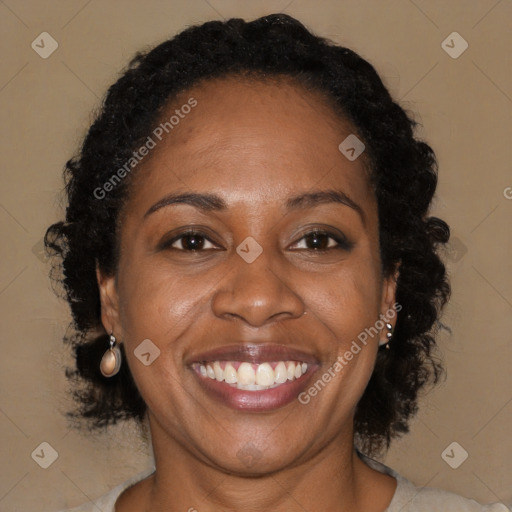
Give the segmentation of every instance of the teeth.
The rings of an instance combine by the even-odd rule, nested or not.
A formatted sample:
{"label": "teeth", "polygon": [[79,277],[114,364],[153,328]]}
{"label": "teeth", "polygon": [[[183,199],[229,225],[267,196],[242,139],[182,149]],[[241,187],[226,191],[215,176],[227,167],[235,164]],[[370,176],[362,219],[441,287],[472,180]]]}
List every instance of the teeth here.
{"label": "teeth", "polygon": [[251,364],[246,362],[240,364],[238,371],[238,383],[244,385],[251,385],[255,384],[255,372]]}
{"label": "teeth", "polygon": [[291,362],[288,362],[287,365],[287,379],[290,380],[294,380],[295,372],[295,363]]}
{"label": "teeth", "polygon": [[[274,375],[275,383],[278,384],[286,382],[287,378],[287,371],[286,366],[284,362],[279,362],[276,366],[276,367],[274,371]],[[306,367],[307,369],[307,364]]]}
{"label": "teeth", "polygon": [[207,377],[213,380],[226,383],[243,390],[257,391],[276,387],[288,381],[292,381],[299,378],[307,372],[308,364],[304,362],[282,361],[272,363],[266,362],[259,364],[255,364],[246,362],[228,361],[215,361],[204,364],[198,364],[196,368],[203,377]]}
{"label": "teeth", "polygon": [[256,373],[256,384],[263,386],[269,386],[274,384],[274,371],[268,362],[258,365]]}
{"label": "teeth", "polygon": [[224,372],[220,365],[221,364],[217,361],[215,361],[213,365],[213,370],[217,381],[223,381],[224,379]]}
{"label": "teeth", "polygon": [[246,390],[255,391],[268,389],[268,386],[259,385],[257,384],[253,384],[247,385],[237,384],[237,388],[239,389]]}
{"label": "teeth", "polygon": [[230,384],[234,384],[238,383],[237,372],[231,363],[227,362],[225,367],[224,374],[226,383]]}

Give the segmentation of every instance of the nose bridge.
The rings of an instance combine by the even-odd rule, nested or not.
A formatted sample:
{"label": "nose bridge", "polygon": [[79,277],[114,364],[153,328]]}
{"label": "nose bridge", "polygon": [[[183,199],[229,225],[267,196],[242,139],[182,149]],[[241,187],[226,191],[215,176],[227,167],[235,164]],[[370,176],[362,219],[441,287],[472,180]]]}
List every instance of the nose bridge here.
{"label": "nose bridge", "polygon": [[303,302],[282,274],[283,265],[277,264],[278,256],[272,253],[272,249],[262,247],[249,237],[238,246],[236,253],[232,255],[231,269],[214,295],[212,307],[216,316],[224,318],[238,318],[253,326],[263,325],[280,317],[285,318],[294,318],[302,316],[304,309]]}

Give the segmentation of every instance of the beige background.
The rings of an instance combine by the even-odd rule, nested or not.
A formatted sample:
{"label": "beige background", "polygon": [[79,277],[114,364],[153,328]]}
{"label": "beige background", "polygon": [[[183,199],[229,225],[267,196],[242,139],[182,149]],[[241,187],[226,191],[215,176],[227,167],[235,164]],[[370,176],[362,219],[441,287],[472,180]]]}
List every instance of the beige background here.
{"label": "beige background", "polygon": [[[491,0],[471,1],[334,1],[288,0],[276,1],[194,0],[186,1],[74,1],[0,0],[2,58],[0,80],[0,109],[3,121],[0,142],[1,165],[0,228],[2,233],[0,280],[1,337],[0,452],[0,510],[5,511],[49,511],[91,500],[151,464],[150,455],[131,424],[118,426],[105,435],[87,437],[69,429],[62,413],[70,406],[62,366],[71,360],[61,340],[68,321],[67,306],[53,295],[47,276],[48,268],[41,254],[41,237],[47,225],[61,216],[58,199],[64,162],[75,152],[102,95],[135,51],[164,40],[190,24],[235,16],[249,19],[281,10],[297,17],[316,32],[354,49],[374,64],[397,99],[422,123],[419,133],[431,143],[440,160],[440,188],[434,211],[451,223],[455,240],[447,256],[455,293],[443,321],[453,332],[443,330],[440,342],[448,370],[447,380],[422,400],[421,412],[412,425],[412,432],[394,446],[384,461],[419,485],[437,486],[486,502],[499,500],[512,504],[512,353],[512,205],[511,140],[512,86],[511,82],[512,2]],[[60,46],[48,59],[42,59],[30,46],[42,31],[49,32]],[[58,459],[47,469],[40,468],[30,456],[43,440],[58,452]],[[470,44],[458,59],[450,58],[440,44],[455,30]],[[451,469],[440,455],[455,440],[470,454],[458,469]]]}

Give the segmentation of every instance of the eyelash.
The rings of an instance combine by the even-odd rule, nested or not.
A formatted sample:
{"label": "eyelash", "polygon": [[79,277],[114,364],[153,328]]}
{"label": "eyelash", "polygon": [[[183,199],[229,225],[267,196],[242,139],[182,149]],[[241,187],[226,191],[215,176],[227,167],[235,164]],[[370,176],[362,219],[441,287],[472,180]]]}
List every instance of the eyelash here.
{"label": "eyelash", "polygon": [[353,248],[353,244],[344,237],[334,233],[324,230],[316,229],[306,233],[296,242],[292,245],[296,245],[300,242],[311,236],[324,236],[328,237],[328,239],[332,240],[337,244],[334,246],[328,247],[324,249],[315,249],[303,248],[305,250],[316,253],[326,253],[332,250],[344,250],[348,251]]}
{"label": "eyelash", "polygon": [[[170,249],[185,252],[201,252],[194,249],[193,250],[181,249],[176,248],[171,246],[176,242],[186,237],[200,237],[206,240],[210,243],[214,245],[214,244],[210,239],[207,234],[198,230],[187,230],[177,235],[168,241],[164,242],[163,247],[165,249]],[[204,250],[210,250],[211,248],[207,249],[201,249]]]}
{"label": "eyelash", "polygon": [[[296,245],[301,241],[310,236],[326,236],[337,244],[336,245],[322,249],[316,249],[304,248],[301,250],[306,250],[310,252],[319,253],[326,253],[332,250],[344,250],[348,251],[353,248],[353,244],[345,238],[337,234],[335,234],[324,230],[316,229],[306,233],[297,241],[292,245]],[[212,248],[190,249],[186,249],[173,247],[173,244],[187,237],[199,237],[207,241],[211,244],[216,245],[210,239],[207,234],[198,230],[188,230],[177,235],[170,240],[163,243],[161,249],[169,249],[184,252],[190,252],[194,253],[213,249]],[[291,249],[295,251],[300,249]]]}

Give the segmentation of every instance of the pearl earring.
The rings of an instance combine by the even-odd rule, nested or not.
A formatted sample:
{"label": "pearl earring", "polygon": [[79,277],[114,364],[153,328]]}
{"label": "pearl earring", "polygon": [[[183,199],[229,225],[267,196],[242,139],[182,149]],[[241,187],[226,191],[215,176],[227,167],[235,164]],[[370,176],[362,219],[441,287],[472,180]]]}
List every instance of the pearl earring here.
{"label": "pearl earring", "polygon": [[381,346],[385,345],[385,348],[389,350],[390,347],[389,344],[393,335],[393,325],[388,322],[385,323],[387,329],[386,336],[386,341],[378,343],[380,347]]}
{"label": "pearl earring", "polygon": [[100,370],[103,376],[108,377],[112,377],[118,373],[121,365],[121,358],[122,360],[121,352],[119,348],[116,344],[116,339],[112,333],[111,333],[109,342],[110,346],[104,354],[101,360],[100,366]]}

